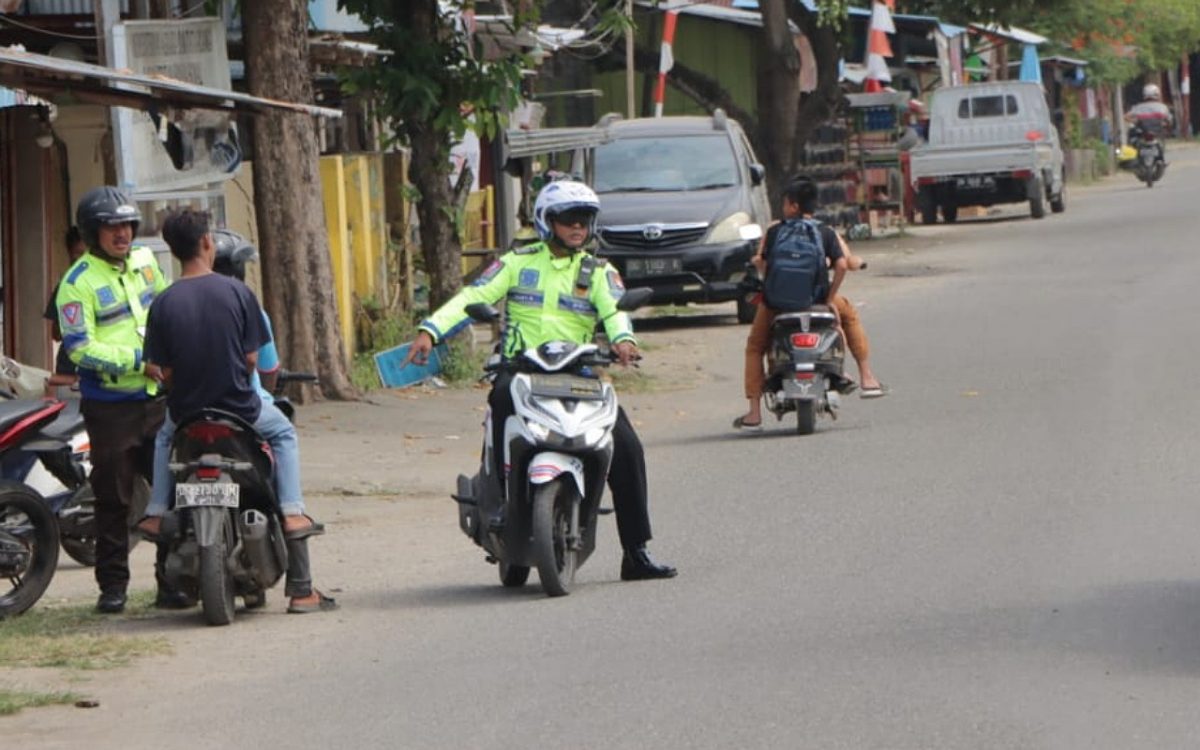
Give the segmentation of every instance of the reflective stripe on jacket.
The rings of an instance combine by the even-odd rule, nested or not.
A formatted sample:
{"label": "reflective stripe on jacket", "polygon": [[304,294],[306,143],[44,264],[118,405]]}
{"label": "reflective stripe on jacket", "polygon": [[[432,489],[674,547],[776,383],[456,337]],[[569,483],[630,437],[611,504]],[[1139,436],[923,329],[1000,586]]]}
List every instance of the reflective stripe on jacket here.
{"label": "reflective stripe on jacket", "polygon": [[466,287],[419,325],[438,343],[462,330],[470,321],[465,307],[475,303],[497,304],[501,299],[506,300],[504,356],[510,357],[524,350],[555,340],[587,343],[592,340],[598,322],[602,323],[610,342],[636,341],[629,315],[617,309],[617,302],[625,291],[619,273],[605,261],[592,258],[594,266],[587,290],[577,287],[581,266],[587,254],[581,252],[557,259],[545,243],[537,243],[506,254],[492,264],[472,287]]}
{"label": "reflective stripe on jacket", "polygon": [[151,250],[136,245],[130,251],[124,264],[116,265],[89,250],[68,269],[60,286],[56,299],[63,346],[72,362],[79,366],[81,395],[85,398],[107,401],[140,400],[156,394],[158,385],[143,375],[142,347],[148,311],[156,295],[167,287],[167,283]]}

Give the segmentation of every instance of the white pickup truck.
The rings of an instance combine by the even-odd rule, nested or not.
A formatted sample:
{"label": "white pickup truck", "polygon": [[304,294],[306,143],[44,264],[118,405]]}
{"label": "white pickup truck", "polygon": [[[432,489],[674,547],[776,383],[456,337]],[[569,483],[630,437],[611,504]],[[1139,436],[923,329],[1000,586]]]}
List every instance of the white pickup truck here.
{"label": "white pickup truck", "polygon": [[923,223],[935,224],[939,208],[946,223],[956,222],[959,206],[1028,202],[1034,219],[1045,217],[1047,203],[1054,213],[1065,211],[1065,174],[1062,149],[1039,83],[1012,81],[941,88],[933,93],[929,140],[911,151],[911,174]]}

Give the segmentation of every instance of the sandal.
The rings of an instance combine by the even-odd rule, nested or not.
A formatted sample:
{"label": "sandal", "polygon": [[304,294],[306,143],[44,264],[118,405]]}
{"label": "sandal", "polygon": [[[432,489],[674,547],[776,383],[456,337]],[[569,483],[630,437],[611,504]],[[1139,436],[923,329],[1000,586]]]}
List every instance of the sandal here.
{"label": "sandal", "polygon": [[[284,535],[285,539],[290,540],[297,540],[306,538],[310,536],[320,535],[324,533],[325,529],[324,524],[317,521],[307,514],[301,514],[298,516],[285,516],[284,526],[285,530]],[[286,518],[299,518],[300,517],[307,519],[309,523],[303,527],[289,531],[286,530]]]}
{"label": "sandal", "polygon": [[887,386],[882,383],[877,386],[869,388],[863,388],[860,394],[860,398],[865,399],[869,399],[882,397],[888,394],[890,390]]}
{"label": "sandal", "polygon": [[733,426],[735,429],[747,432],[761,432],[763,428],[762,422],[750,424],[745,421],[745,416],[740,416],[733,421]]}
{"label": "sandal", "polygon": [[288,613],[298,614],[311,613],[337,610],[338,606],[335,599],[327,596],[318,590],[314,588],[313,591],[317,596],[317,601],[311,603],[299,604],[296,603],[298,599],[303,599],[308,597],[293,597],[290,601],[287,610]]}

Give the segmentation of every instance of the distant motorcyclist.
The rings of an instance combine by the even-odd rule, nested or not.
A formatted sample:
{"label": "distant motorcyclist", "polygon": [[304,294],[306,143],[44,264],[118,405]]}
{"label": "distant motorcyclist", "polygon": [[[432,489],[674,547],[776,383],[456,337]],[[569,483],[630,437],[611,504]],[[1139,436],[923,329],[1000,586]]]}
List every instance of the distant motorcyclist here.
{"label": "distant motorcyclist", "polygon": [[[464,309],[472,303],[494,304],[506,298],[506,321],[503,354],[507,359],[552,340],[591,343],[598,322],[602,323],[620,363],[626,366],[639,355],[629,316],[616,308],[624,288],[617,270],[583,250],[593,236],[600,203],[593,190],[580,182],[558,181],[543,187],[535,203],[534,223],[541,241],[509,252],[491,265],[473,286],[463,290],[422,322],[405,362],[425,363],[434,345],[464,329],[471,320]],[[654,561],[645,548],[651,537],[644,449],[624,410],[620,409],[613,430],[613,457],[608,480],[616,512],[619,537],[624,550],[621,571],[623,581],[674,577],[677,569]],[[499,476],[505,476],[503,438],[507,418],[515,412],[510,390],[511,374],[500,373],[489,396]]]}
{"label": "distant motorcyclist", "polygon": [[1124,119],[1133,126],[1130,135],[1131,141],[1140,140],[1142,132],[1155,136],[1160,156],[1165,158],[1165,147],[1162,140],[1173,128],[1173,115],[1170,108],[1162,102],[1161,90],[1157,84],[1147,84],[1143,90],[1143,101],[1133,107],[1125,114]]}

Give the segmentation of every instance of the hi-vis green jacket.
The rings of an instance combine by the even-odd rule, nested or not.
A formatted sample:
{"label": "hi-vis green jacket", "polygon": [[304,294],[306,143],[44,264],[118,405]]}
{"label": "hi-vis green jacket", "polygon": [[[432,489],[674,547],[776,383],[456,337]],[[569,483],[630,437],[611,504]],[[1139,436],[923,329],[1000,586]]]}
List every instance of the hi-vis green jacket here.
{"label": "hi-vis green jacket", "polygon": [[[610,342],[636,341],[629,316],[617,308],[617,302],[625,291],[618,272],[604,261],[582,252],[561,258],[554,257],[546,243],[536,243],[505,254],[488,268],[473,286],[465,288],[420,324],[419,329],[428,332],[437,344],[461,330],[471,321],[464,308],[473,303],[495,304],[506,298],[504,357],[512,357],[524,350],[554,340],[587,343],[591,341],[598,321],[602,323]],[[592,273],[580,273],[586,258]]]}
{"label": "hi-vis green jacket", "polygon": [[60,328],[69,358],[79,366],[81,395],[85,398],[106,401],[141,400],[157,394],[157,382],[145,377],[142,349],[148,311],[155,296],[168,286],[152,250],[135,245],[130,251],[124,263],[116,265],[89,250],[64,275],[56,300]]}

